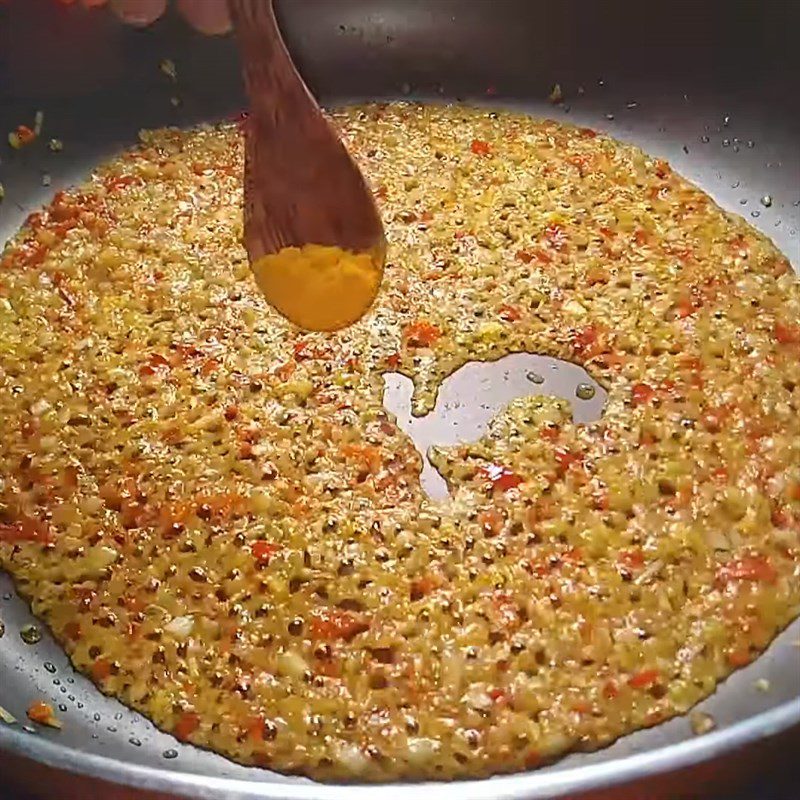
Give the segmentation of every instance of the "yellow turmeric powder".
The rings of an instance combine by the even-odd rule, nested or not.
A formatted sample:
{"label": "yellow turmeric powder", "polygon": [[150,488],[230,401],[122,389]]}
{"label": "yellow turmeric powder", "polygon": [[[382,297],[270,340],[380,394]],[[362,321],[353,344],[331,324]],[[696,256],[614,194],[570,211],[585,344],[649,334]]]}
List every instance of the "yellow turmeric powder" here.
{"label": "yellow turmeric powder", "polygon": [[353,253],[334,246],[308,244],[300,248],[288,246],[275,254],[264,256],[252,265],[257,283],[272,306],[293,323],[307,330],[331,331],[348,326],[362,317],[376,297],[382,276],[382,253]]}

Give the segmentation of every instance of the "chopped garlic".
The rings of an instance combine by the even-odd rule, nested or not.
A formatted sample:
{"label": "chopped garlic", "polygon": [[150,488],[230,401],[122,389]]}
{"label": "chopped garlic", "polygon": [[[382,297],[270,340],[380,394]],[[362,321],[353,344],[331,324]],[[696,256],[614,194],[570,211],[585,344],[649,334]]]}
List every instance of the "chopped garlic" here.
{"label": "chopped garlic", "polygon": [[51,408],[51,404],[46,399],[42,398],[31,405],[30,410],[33,415],[37,416],[41,415]]}
{"label": "chopped garlic", "polygon": [[171,621],[164,626],[164,630],[179,639],[184,639],[191,634],[194,624],[194,618],[190,615],[184,616],[174,617]]}
{"label": "chopped garlic", "polygon": [[295,651],[290,650],[281,654],[278,658],[278,666],[280,674],[295,678],[301,678],[308,668],[308,666],[302,656]]}
{"label": "chopped garlic", "polygon": [[342,742],[338,748],[338,757],[340,761],[348,770],[354,774],[358,774],[366,769],[369,764],[369,760],[359,747],[354,744]]}
{"label": "chopped garlic", "polygon": [[424,765],[434,758],[439,748],[439,742],[432,738],[418,737],[413,737],[408,739],[408,758],[410,763],[418,765]]}
{"label": "chopped garlic", "polygon": [[586,315],[587,311],[586,307],[579,302],[575,300],[568,300],[564,305],[564,311],[572,314],[577,316],[581,316]]}
{"label": "chopped garlic", "polygon": [[175,63],[170,59],[163,59],[159,65],[159,69],[168,77],[173,81],[177,81],[177,71]]}
{"label": "chopped garlic", "polygon": [[559,103],[563,101],[563,92],[561,87],[559,83],[555,83],[548,98],[551,103],[555,104]]}
{"label": "chopped garlic", "polygon": [[698,711],[692,711],[689,716],[690,725],[692,730],[695,735],[702,735],[716,728],[716,722],[712,716],[706,713]]}

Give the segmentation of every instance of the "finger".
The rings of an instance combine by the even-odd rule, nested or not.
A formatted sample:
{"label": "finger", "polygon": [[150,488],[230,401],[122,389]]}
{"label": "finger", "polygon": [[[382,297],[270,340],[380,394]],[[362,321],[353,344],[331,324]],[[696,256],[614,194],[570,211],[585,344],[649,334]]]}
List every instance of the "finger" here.
{"label": "finger", "polygon": [[126,23],[138,26],[147,26],[163,15],[166,9],[167,0],[111,0],[111,6],[115,13]]}
{"label": "finger", "polygon": [[178,9],[188,22],[197,30],[208,35],[216,35],[226,33],[231,30],[231,20],[228,10],[227,0],[178,0]]}

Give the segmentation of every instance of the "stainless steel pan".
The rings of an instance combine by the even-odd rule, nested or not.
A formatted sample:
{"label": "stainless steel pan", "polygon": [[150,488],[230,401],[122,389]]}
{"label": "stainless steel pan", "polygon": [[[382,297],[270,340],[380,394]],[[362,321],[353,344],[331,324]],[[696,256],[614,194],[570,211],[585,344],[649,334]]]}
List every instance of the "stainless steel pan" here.
{"label": "stainless steel pan", "polygon": [[[510,0],[286,0],[278,6],[286,35],[310,84],[327,105],[349,100],[400,97],[509,106],[602,129],[667,160],[726,207],[749,218],[800,267],[800,95],[800,2],[661,2]],[[6,576],[0,576],[0,617],[6,628],[0,643],[0,704],[21,720],[16,726],[0,725],[0,789],[15,781],[45,797],[90,797],[105,780],[104,796],[172,796],[258,798],[406,797],[430,793],[440,798],[661,797],[697,796],[775,751],[771,737],[800,724],[800,624],[788,629],[754,665],[736,674],[703,706],[719,722],[717,731],[695,738],[685,718],[633,735],[598,753],[571,756],[541,771],[476,782],[375,787],[323,785],[240,766],[173,740],[72,672],[64,655],[46,634],[37,645],[25,645],[18,632],[32,619]],[[0,6],[0,134],[32,119],[38,109],[44,112],[43,142],[17,153],[0,146],[0,178],[7,194],[0,208],[0,242],[57,188],[80,179],[101,159],[134,140],[138,128],[219,119],[240,110],[244,103],[232,40],[201,38],[170,17],[144,33],[122,28],[107,13],[60,7],[52,0],[8,0]],[[26,705],[40,697],[55,702],[66,725],[62,732],[25,732]],[[551,391],[571,397],[575,378],[565,372],[552,378]],[[546,100],[555,82],[561,85],[565,103],[554,106]],[[50,153],[43,144],[51,137],[63,140],[63,153]],[[175,62],[177,81],[158,68],[162,58]],[[755,688],[756,679],[768,681],[768,692]]]}

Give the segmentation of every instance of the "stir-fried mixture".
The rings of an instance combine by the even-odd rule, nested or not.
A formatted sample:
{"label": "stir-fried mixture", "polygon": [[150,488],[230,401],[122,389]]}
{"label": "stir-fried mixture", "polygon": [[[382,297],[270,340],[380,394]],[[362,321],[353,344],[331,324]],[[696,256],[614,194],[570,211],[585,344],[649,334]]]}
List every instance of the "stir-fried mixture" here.
{"label": "stir-fried mixture", "polygon": [[[32,217],[0,260],[0,560],[83,672],[176,736],[244,762],[326,778],[454,777],[526,769],[573,749],[596,748],[623,734],[685,712],[731,671],[750,662],[798,611],[800,586],[800,286],[787,261],[768,240],[655,159],[590,130],[482,110],[398,105],[349,108],[333,115],[374,188],[387,225],[389,248],[381,292],[365,319],[334,334],[302,334],[272,310],[259,291],[241,246],[242,136],[236,126],[144,133],[141,146],[106,165],[80,189],[59,193],[48,208]],[[382,372],[399,371],[414,378],[416,412],[430,410],[440,380],[463,364],[523,350],[577,361],[609,391],[602,420],[576,427],[561,402],[537,396],[513,402],[480,441],[447,448],[435,457],[452,496],[437,504],[420,491],[420,457],[382,405]]]}

